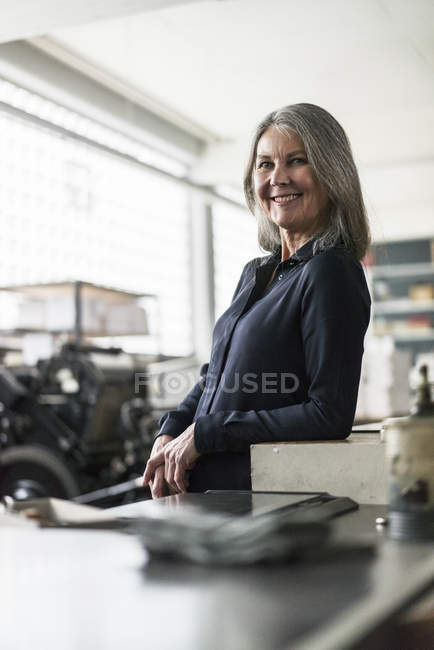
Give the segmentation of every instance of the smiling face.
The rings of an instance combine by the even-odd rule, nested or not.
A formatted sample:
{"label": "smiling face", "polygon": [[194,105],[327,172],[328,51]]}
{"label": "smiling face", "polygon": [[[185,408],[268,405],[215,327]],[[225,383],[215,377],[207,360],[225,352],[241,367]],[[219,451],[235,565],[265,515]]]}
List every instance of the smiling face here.
{"label": "smiling face", "polygon": [[319,183],[307,158],[303,143],[300,137],[293,132],[283,133],[275,127],[270,127],[264,133],[258,142],[254,173],[254,184],[256,199],[268,218],[279,227],[283,236],[306,241],[322,228],[327,218],[328,197],[326,189]]}

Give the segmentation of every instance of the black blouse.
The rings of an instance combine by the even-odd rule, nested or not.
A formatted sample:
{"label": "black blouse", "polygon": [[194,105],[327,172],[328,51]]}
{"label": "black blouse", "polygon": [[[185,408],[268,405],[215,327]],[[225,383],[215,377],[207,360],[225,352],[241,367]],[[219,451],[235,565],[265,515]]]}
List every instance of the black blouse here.
{"label": "black blouse", "polygon": [[[313,256],[313,241],[309,241],[287,260],[280,262],[280,253],[251,260],[244,268],[231,304],[215,325],[210,362],[202,367],[200,380],[175,411],[169,411],[160,420],[160,433],[176,437],[195,421],[195,444],[201,455],[190,475],[190,492],[210,489],[250,489],[250,444],[265,442],[342,439],[350,434],[356,406],[364,338],[370,315],[370,298],[362,266],[342,245]],[[276,268],[274,280],[268,285],[269,279]]]}

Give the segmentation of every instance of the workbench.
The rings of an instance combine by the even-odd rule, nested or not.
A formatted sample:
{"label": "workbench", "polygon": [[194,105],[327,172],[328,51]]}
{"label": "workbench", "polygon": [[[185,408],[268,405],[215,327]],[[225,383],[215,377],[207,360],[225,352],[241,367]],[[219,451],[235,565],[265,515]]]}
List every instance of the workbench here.
{"label": "workbench", "polygon": [[[428,591],[434,582],[434,545],[427,543],[399,543],[388,539],[383,529],[376,529],[375,518],[385,513],[385,506],[366,505],[333,521],[336,540],[350,542],[348,552],[322,554],[309,560],[276,565],[238,568],[211,568],[170,561],[150,560],[137,537],[113,531],[0,526],[0,650],[145,650],[335,650],[367,646],[362,641]],[[116,509],[125,516],[146,511],[150,503],[145,501]],[[351,541],[375,543],[375,552],[351,551]],[[175,497],[167,497],[167,503],[176,506]]]}

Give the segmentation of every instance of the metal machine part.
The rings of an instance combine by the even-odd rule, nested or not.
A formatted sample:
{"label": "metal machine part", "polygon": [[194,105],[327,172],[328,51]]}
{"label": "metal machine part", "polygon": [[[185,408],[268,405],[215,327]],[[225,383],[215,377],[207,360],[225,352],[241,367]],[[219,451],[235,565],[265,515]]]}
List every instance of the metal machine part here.
{"label": "metal machine part", "polygon": [[24,445],[7,448],[0,455],[0,494],[8,495],[17,500],[26,500],[45,496],[49,493],[65,499],[71,499],[79,493],[79,487],[75,477],[61,457],[49,449],[32,445]]}
{"label": "metal machine part", "polygon": [[[135,358],[118,349],[103,350],[92,346],[64,345],[58,355],[38,363],[36,368],[11,369],[0,366],[0,496],[9,495],[18,500],[48,496],[70,499],[87,492],[102,489],[123,481],[130,481],[142,473],[151,448],[157,425],[146,391],[142,390],[139,398],[135,393]],[[107,501],[107,506],[131,501],[139,488],[133,487],[131,491]]]}

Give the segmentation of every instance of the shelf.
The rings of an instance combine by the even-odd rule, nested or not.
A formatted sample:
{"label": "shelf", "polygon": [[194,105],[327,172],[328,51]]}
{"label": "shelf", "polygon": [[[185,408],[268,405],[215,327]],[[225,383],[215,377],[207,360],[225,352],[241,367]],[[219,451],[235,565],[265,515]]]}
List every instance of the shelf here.
{"label": "shelf", "polygon": [[128,303],[136,300],[140,298],[149,297],[155,298],[155,294],[141,293],[126,291],[82,281],[69,281],[26,285],[17,285],[1,286],[0,291],[16,292],[32,299],[41,300],[46,300],[50,298],[74,296],[74,291],[77,285],[84,291],[87,298],[100,299],[107,303],[120,304]]}
{"label": "shelf", "polygon": [[[50,329],[46,328],[16,328],[12,330],[1,330],[2,334],[6,334],[15,337],[22,337],[27,334],[48,334],[53,336],[66,335],[72,335],[71,328]],[[95,330],[87,329],[82,335],[87,338],[102,338],[129,337],[141,337],[145,336],[148,337],[153,336],[149,333],[137,332],[126,331],[128,332],[116,331],[115,333],[104,330]]]}
{"label": "shelf", "polygon": [[434,274],[434,263],[414,263],[412,264],[400,264],[380,266],[371,267],[370,269],[373,279],[386,278],[419,278],[432,277]]}
{"label": "shelf", "polygon": [[[65,281],[60,282],[0,287],[0,291],[19,293],[24,299],[20,306],[22,310],[18,316],[19,326],[10,333],[15,336],[22,336],[26,334],[46,332],[53,335],[66,334],[80,344],[83,337],[102,338],[154,336],[149,332],[148,313],[151,309],[150,300],[156,305],[157,295],[126,291],[82,281]],[[139,299],[149,304],[146,308],[138,304]],[[25,311],[26,305],[31,309],[29,313]]]}
{"label": "shelf", "polygon": [[375,298],[372,305],[372,331],[376,338],[388,338],[401,349],[409,352],[412,363],[416,362],[418,353],[432,351],[434,339],[434,297],[432,291],[434,284],[434,240],[431,236],[418,239],[386,242],[382,244],[373,244],[371,254],[373,265],[367,268],[367,272],[371,293]]}
{"label": "shelf", "polygon": [[420,314],[434,312],[434,300],[411,300],[404,298],[405,299],[388,300],[375,302],[373,306],[374,316],[385,315],[389,314],[392,315],[400,314],[404,315],[411,314]]}
{"label": "shelf", "polygon": [[410,343],[417,342],[427,342],[434,341],[434,329],[429,331],[414,332],[402,333],[392,333],[391,335],[396,342],[400,342],[404,343],[406,342]]}
{"label": "shelf", "polygon": [[423,329],[419,330],[415,329],[414,330],[410,329],[406,330],[403,328],[402,330],[392,331],[386,331],[378,332],[374,330],[373,335],[378,338],[387,337],[393,338],[392,339],[397,342],[427,342],[434,341],[434,329]]}

